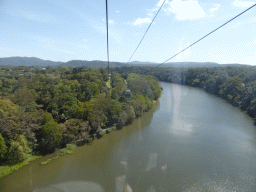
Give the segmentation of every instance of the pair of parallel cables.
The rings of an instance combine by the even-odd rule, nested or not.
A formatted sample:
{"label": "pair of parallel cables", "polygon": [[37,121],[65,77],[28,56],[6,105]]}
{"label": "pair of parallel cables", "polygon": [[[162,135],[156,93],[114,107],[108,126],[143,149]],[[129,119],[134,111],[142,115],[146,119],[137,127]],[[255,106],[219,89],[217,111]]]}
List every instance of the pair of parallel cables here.
{"label": "pair of parallel cables", "polygon": [[[155,68],[156,68],[162,65],[180,54],[186,50],[202,40],[213,33],[226,25],[230,22],[234,20],[243,14],[251,9],[256,6],[256,4],[253,5],[244,11],[234,17],[225,23],[214,30],[207,34],[184,49],[163,62],[163,63],[158,64]],[[134,55],[138,49],[140,45],[145,37],[151,26],[153,22],[162,8],[166,1],[167,0],[164,0],[164,1],[156,14],[154,18],[147,29],[138,45],[127,63],[126,62],[126,66],[131,60]],[[109,73],[109,46],[108,23],[108,1],[106,0],[106,18],[107,36],[107,49],[108,67],[108,75]],[[250,169],[252,165],[252,164],[250,164]],[[251,163],[252,163],[252,159],[251,158]]]}
{"label": "pair of parallel cables", "polygon": [[[230,22],[234,20],[243,14],[251,9],[256,6],[256,4],[253,5],[244,11],[234,17],[222,25],[204,36],[198,40],[196,41],[192,44],[182,50],[171,57],[163,62],[159,64],[154,68],[156,68],[162,65],[180,54],[186,50],[199,42],[216,31],[228,24]],[[134,55],[138,49],[146,35],[150,28],[153,22],[162,8],[166,1],[167,0],[164,0],[164,1],[153,19],[150,24],[143,36],[141,40],[133,53],[129,60],[126,64],[127,65],[131,60]],[[107,49],[108,67],[108,74],[109,72],[109,46],[108,29],[108,1],[106,0],[106,17],[107,35]]]}

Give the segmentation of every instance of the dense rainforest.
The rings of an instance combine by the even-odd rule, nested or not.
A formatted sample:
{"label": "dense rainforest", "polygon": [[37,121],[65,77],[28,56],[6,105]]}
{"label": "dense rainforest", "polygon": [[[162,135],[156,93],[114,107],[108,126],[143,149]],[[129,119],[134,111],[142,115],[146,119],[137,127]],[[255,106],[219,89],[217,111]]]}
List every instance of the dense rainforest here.
{"label": "dense rainforest", "polygon": [[200,88],[211,94],[216,95],[224,99],[233,105],[240,108],[251,116],[251,117],[256,118],[256,67],[247,65],[243,66],[227,66],[223,65],[222,67],[204,68],[176,68],[154,67],[129,67],[113,68],[114,71],[126,76],[127,73],[132,73],[152,75],[161,81],[169,82],[179,84],[191,86]]}
{"label": "dense rainforest", "polygon": [[141,115],[152,107],[154,101],[160,97],[162,92],[160,84],[155,77],[130,73],[126,73],[124,77],[113,71],[111,81],[105,68],[96,69],[77,67],[49,67],[45,68],[37,67],[0,67],[0,164],[14,164],[18,162],[22,162],[29,154],[37,154],[43,155],[54,152],[55,148],[62,148],[72,142],[89,138],[93,135],[99,137],[103,136],[103,130],[111,126],[115,126],[120,128],[127,124],[131,123],[133,119]]}

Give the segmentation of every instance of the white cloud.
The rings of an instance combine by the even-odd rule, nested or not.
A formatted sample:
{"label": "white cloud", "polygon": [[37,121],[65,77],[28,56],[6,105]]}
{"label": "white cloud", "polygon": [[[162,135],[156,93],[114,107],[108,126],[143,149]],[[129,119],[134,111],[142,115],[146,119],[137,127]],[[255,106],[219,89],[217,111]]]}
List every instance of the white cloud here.
{"label": "white cloud", "polygon": [[139,25],[145,23],[151,23],[152,22],[150,18],[139,18],[132,24],[137,25]]}
{"label": "white cloud", "polygon": [[116,13],[120,13],[120,11],[115,11]]}
{"label": "white cloud", "polygon": [[[158,7],[162,6],[162,5],[164,2],[164,0],[159,0],[158,4],[157,5]],[[165,4],[170,3],[168,2],[170,1],[166,0]]]}
{"label": "white cloud", "polygon": [[109,20],[109,24],[114,24],[114,20]]}
{"label": "white cloud", "polygon": [[147,15],[151,17],[155,16],[154,15],[154,12],[158,10],[158,8],[155,8],[151,9],[146,9],[147,11]]}
{"label": "white cloud", "polygon": [[173,0],[173,1],[169,3],[169,8],[165,9],[166,12],[170,12],[176,14],[176,18],[179,20],[188,20],[199,19],[205,17],[206,15],[205,11],[203,9],[198,2],[198,0],[189,0],[185,1],[179,0]]}
{"label": "white cloud", "polygon": [[256,3],[249,1],[247,1],[235,0],[232,4],[235,6],[239,7],[243,7],[244,8],[252,6],[252,5]]}
{"label": "white cloud", "polygon": [[[108,22],[108,23],[112,25],[115,24],[114,20],[109,19]],[[102,21],[106,21],[105,17],[103,20],[102,18]]]}
{"label": "white cloud", "polygon": [[215,7],[214,7],[209,10],[210,12],[214,12],[219,10],[220,4],[214,4]]}

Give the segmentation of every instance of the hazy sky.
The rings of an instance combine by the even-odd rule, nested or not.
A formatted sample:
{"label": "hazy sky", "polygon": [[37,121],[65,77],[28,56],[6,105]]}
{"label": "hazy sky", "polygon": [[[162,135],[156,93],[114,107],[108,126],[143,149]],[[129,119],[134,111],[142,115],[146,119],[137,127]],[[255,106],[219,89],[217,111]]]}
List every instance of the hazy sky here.
{"label": "hazy sky", "polygon": [[[104,0],[0,0],[0,57],[21,56],[36,57],[49,60],[58,61],[81,60],[107,60],[106,49],[105,1]],[[256,0],[169,0],[164,6],[132,60],[162,62],[169,58],[179,51],[208,33],[244,10],[256,3]],[[219,30],[171,61],[217,62],[222,63],[239,63],[256,65],[256,6],[249,11]],[[129,59],[161,4],[163,0],[109,0],[110,61],[127,62]]]}

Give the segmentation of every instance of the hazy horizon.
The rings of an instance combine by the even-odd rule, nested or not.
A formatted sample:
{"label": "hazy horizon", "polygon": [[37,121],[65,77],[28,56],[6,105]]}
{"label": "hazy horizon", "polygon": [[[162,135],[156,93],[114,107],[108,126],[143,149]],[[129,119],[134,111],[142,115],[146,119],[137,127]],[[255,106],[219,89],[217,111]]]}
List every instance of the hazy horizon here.
{"label": "hazy horizon", "polygon": [[[10,57],[0,57],[0,59],[5,58],[13,58],[17,57],[24,58],[33,58],[40,59],[46,61],[59,62],[66,63],[72,61],[90,61],[88,62],[95,61],[108,62],[108,61],[104,60],[83,60],[75,59],[64,62],[62,61],[57,61],[46,59],[44,59],[36,57],[19,56],[14,56]],[[214,63],[222,65],[236,64],[245,65],[249,65],[251,64],[241,63],[219,63],[208,61],[203,62],[191,61],[179,61],[173,62],[175,61],[170,61],[164,64],[165,65],[171,63]],[[130,61],[132,62],[128,62],[131,63],[136,62],[147,63],[160,64],[160,62],[156,62],[142,61]],[[116,62],[127,64],[125,63],[127,62],[111,61],[109,62]]]}

